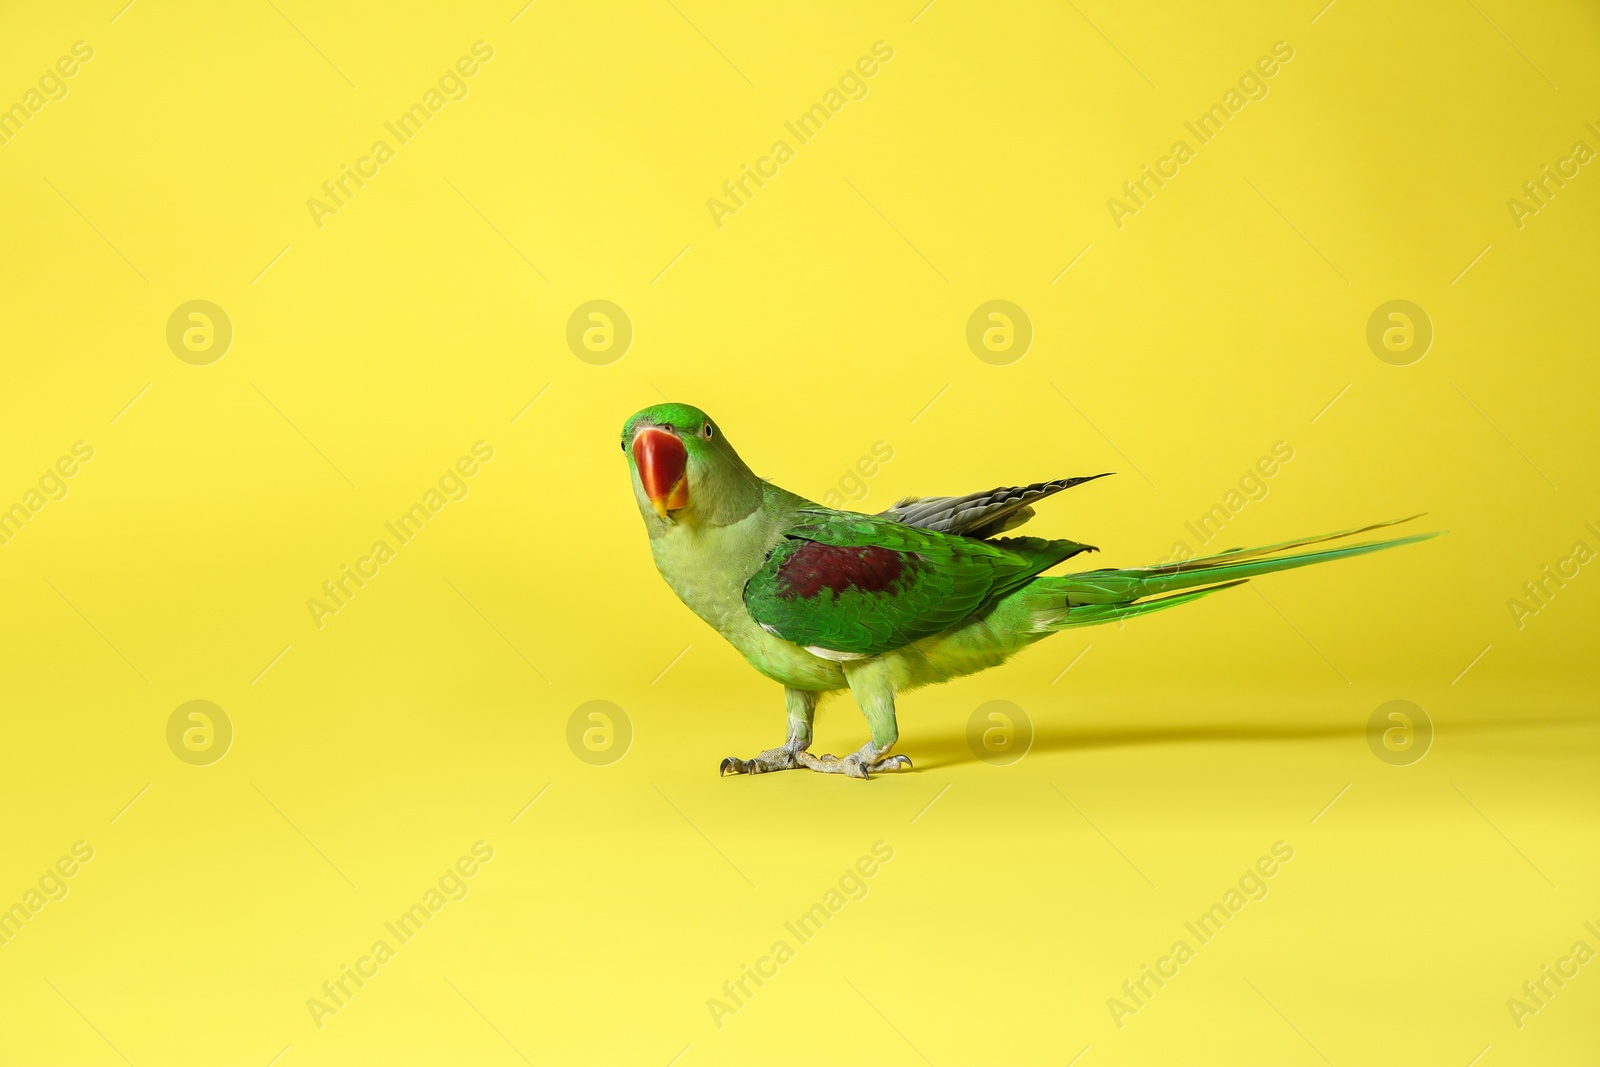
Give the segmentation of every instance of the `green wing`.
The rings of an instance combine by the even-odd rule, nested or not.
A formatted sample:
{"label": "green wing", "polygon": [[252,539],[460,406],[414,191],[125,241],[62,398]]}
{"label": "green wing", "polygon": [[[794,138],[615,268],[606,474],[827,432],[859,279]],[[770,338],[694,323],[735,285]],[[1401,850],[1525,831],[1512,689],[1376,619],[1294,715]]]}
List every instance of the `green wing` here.
{"label": "green wing", "polygon": [[1091,547],[1070,541],[1020,537],[987,541],[908,526],[882,517],[807,508],[744,588],[744,601],[752,617],[766,630],[798,645],[863,656],[888,652],[950,628],[1053,565]]}

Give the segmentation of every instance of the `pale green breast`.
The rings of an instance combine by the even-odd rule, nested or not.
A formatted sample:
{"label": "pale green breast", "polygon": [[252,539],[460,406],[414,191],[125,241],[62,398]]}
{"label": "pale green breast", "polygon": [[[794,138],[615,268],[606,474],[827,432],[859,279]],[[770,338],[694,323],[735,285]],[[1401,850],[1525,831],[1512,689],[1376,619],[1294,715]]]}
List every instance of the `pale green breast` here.
{"label": "pale green breast", "polygon": [[653,559],[664,580],[688,607],[725,637],[761,673],[791,688],[810,690],[844,689],[846,682],[839,666],[763,630],[748,614],[743,598],[745,583],[761,566],[789,523],[788,517],[760,507],[737,523],[718,527],[675,526],[650,539]]}

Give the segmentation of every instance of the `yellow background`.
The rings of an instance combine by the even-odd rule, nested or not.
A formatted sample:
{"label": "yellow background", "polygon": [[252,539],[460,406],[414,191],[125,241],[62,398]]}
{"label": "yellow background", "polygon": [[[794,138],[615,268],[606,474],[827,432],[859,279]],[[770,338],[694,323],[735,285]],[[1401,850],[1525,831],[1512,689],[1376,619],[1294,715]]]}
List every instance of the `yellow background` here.
{"label": "yellow background", "polygon": [[[0,104],[18,100],[79,39],[95,54],[0,152],[4,227],[0,503],[9,507],[78,439],[96,454],[0,553],[5,709],[0,905],[10,905],[79,839],[96,855],[0,952],[4,1064],[798,1063],[1277,1064],[1579,1064],[1600,1052],[1600,964],[1590,964],[1519,1030],[1505,1002],[1600,922],[1594,644],[1599,577],[1586,568],[1520,628],[1506,603],[1600,524],[1594,353],[1600,177],[1590,164],[1519,230],[1505,202],[1600,125],[1596,12],[1581,3],[1142,5],[739,5],[708,2],[344,5],[109,3],[10,5],[0,37]],[[1104,564],[1154,563],[1279,440],[1295,454],[1209,547],[1262,543],[1423,511],[1450,536],[1413,548],[1267,579],[1179,612],[1055,637],[1010,666],[901,700],[902,746],[917,770],[864,783],[805,772],[719,780],[716,762],[781,740],[781,695],[675,600],[653,571],[616,440],[625,416],[666,396],[710,410],[757,471],[820,498],[881,440],[894,450],[859,504],[1116,469],[1043,507],[1030,531],[1098,543]],[[1279,839],[1296,849],[1271,886],[1119,1030],[1106,1005]],[[306,1004],[479,839],[496,850],[469,888],[319,1029]],[[495,458],[321,630],[305,605],[479,439]],[[705,204],[880,39],[895,50],[867,87],[720,229]],[[706,1005],[880,839],[896,851],[853,902],[720,1029]],[[1105,206],[1279,40],[1295,58],[1120,230]],[[344,208],[317,228],[306,205],[480,39],[495,56]],[[973,709],[993,699],[1025,708],[1038,737],[1020,764],[980,763],[963,740]],[[1026,308],[1036,339],[1020,362],[992,367],[966,348],[967,316],[990,298]],[[1368,315],[1393,298],[1425,308],[1436,338],[1420,363],[1390,367],[1365,345]],[[1367,747],[1367,717],[1390,698],[1416,702],[1437,730],[1422,762],[1391,767]],[[590,366],[566,347],[567,316],[591,298],[626,308],[636,337],[620,362]],[[192,367],[166,347],[167,317],[193,298],[224,307],[236,336],[220,362]],[[194,698],[225,708],[236,735],[220,763],[191,767],[166,746],[168,716]],[[635,738],[620,763],[588,766],[565,742],[572,709],[597,698],[624,708]],[[845,701],[821,713],[818,751],[855,748],[864,724]]]}

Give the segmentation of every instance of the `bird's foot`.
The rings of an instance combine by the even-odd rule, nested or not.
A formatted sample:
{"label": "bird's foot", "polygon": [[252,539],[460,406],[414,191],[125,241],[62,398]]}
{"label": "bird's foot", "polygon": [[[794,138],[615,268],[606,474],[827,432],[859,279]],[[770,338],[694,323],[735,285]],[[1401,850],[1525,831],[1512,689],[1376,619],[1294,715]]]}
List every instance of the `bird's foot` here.
{"label": "bird's foot", "polygon": [[728,756],[720,763],[719,776],[731,774],[758,774],[783,770],[795,769],[800,765],[796,757],[806,754],[796,746],[786,745],[764,751],[754,758],[746,760]]}
{"label": "bird's foot", "polygon": [[887,749],[878,749],[869,741],[858,751],[842,758],[827,754],[819,757],[807,752],[799,752],[795,755],[799,763],[811,770],[826,773],[839,773],[861,779],[869,778],[871,772],[912,769],[912,764],[909,758],[903,755],[885,755]]}

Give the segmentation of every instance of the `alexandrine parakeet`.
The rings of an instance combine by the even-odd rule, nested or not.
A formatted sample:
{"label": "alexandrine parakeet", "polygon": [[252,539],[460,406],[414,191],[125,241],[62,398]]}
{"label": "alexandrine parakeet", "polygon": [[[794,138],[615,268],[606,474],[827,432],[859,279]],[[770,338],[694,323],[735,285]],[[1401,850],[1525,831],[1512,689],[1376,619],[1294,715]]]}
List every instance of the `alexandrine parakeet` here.
{"label": "alexandrine parakeet", "polygon": [[[826,508],[757,477],[707,414],[687,404],[663,403],[638,412],[625,422],[620,440],[657,569],[680,599],[733,645],[756,670],[786,687],[787,740],[751,759],[724,758],[720,771],[751,774],[802,767],[864,778],[872,771],[911,767],[908,757],[888,754],[899,737],[894,703],[899,692],[997,666],[1038,640],[1067,628],[1114,621],[1183,604],[1262,574],[1407,544],[1433,534],[1297,551],[1392,523],[1164,565],[1088,570],[1054,577],[1042,573],[1094,547],[1071,540],[999,536],[1031,519],[1037,501],[1102,475],[1055,480],[952,497],[909,497],[876,515]],[[871,740],[843,759],[810,754],[814,711],[823,696],[848,689],[867,720]]]}

